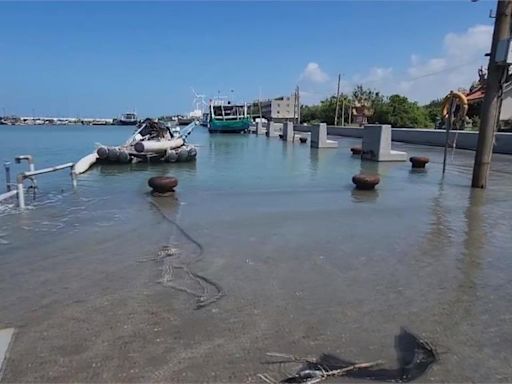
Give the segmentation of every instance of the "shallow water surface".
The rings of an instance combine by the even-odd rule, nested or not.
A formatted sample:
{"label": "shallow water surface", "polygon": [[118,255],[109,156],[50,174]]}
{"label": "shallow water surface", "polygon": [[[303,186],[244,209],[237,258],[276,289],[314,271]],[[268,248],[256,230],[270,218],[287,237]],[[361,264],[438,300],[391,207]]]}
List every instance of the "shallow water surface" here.
{"label": "shallow water surface", "polygon": [[[267,351],[309,356],[330,352],[354,361],[394,360],[393,339],[403,325],[438,346],[442,361],[419,380],[440,382],[512,382],[511,344],[512,268],[510,231],[512,174],[510,156],[495,155],[489,188],[485,191],[469,189],[474,152],[458,150],[450,154],[447,175],[441,177],[442,149],[393,143],[394,148],[432,159],[425,173],[411,172],[409,163],[370,163],[351,156],[349,149],[361,141],[342,137],[338,149],[315,150],[306,145],[284,143],[277,139],[244,135],[210,135],[198,126],[189,141],[199,145],[197,162],[180,164],[99,166],[79,178],[78,189],[73,192],[67,173],[39,177],[40,193],[27,211],[19,215],[14,207],[0,207],[0,326],[18,328],[3,380],[7,382],[34,381],[96,381],[257,382],[257,373],[268,373],[277,380],[289,374],[284,367],[261,365]],[[76,160],[93,150],[95,142],[118,144],[131,133],[128,127],[0,127],[3,136],[11,145],[0,148],[0,158],[12,160],[16,154],[33,154],[38,168]],[[154,259],[166,244],[175,247],[192,271],[220,284],[227,295],[204,309],[195,310],[194,297],[161,284],[163,260]],[[148,194],[147,178],[156,175],[175,175],[180,181],[174,198],[157,199]],[[360,171],[380,174],[382,182],[374,192],[354,191],[350,177]],[[171,218],[205,249],[197,261],[198,247],[164,216]],[[195,282],[182,282],[194,290]]]}

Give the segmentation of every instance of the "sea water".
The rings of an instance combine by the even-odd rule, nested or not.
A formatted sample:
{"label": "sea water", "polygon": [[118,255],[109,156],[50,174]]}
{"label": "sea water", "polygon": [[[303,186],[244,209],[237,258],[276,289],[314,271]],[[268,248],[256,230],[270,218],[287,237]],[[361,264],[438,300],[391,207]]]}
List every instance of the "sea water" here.
{"label": "sea water", "polygon": [[[361,144],[359,139],[339,138],[339,148],[320,150],[255,135],[209,135],[206,129],[198,126],[188,140],[199,147],[196,162],[163,164],[101,165],[78,177],[78,188],[73,191],[68,171],[39,176],[35,200],[27,194],[28,209],[20,214],[14,203],[0,206],[0,328],[17,328],[4,374],[4,381],[82,381],[256,382],[258,373],[267,373],[278,380],[288,375],[291,368],[261,364],[269,351],[314,357],[327,351],[356,362],[384,359],[389,366],[396,361],[392,340],[402,326],[432,342],[441,353],[441,361],[421,380],[453,382],[472,381],[511,382],[512,368],[510,356],[512,291],[511,224],[512,211],[510,157],[496,154],[487,191],[469,189],[473,156],[472,151],[450,150],[446,176],[442,177],[442,149],[393,143],[394,149],[431,157],[426,172],[412,172],[409,163],[370,163],[351,156],[349,147]],[[132,127],[100,126],[1,126],[0,160],[11,160],[13,178],[28,165],[13,163],[15,155],[32,154],[37,169],[80,159],[95,149],[95,144],[120,145],[131,133]],[[166,245],[181,252],[178,261],[221,286],[226,295],[206,308],[195,310],[195,297],[162,284],[164,262],[156,256]],[[156,175],[173,175],[180,181],[174,197],[152,198],[146,180]],[[380,174],[381,181],[375,192],[355,192],[350,178],[361,171]],[[204,249],[199,259],[197,246],[178,229],[177,224]],[[197,290],[196,283],[183,281],[184,286]]]}

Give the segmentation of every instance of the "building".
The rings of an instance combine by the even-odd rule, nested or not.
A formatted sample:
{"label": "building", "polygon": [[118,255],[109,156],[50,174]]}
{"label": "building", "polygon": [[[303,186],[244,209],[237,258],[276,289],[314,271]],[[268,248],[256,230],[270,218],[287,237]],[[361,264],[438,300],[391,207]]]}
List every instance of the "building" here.
{"label": "building", "polygon": [[[485,94],[486,78],[486,74],[481,67],[478,72],[479,79],[473,83],[470,89],[465,95],[469,106],[468,115],[474,115],[479,116],[481,107]],[[507,128],[512,120],[512,83],[509,82],[505,84],[503,88],[502,101],[499,120],[502,127],[506,124]]]}
{"label": "building", "polygon": [[297,102],[293,93],[291,96],[283,96],[272,99],[263,100],[259,101],[255,101],[251,104],[249,113],[254,117],[260,117],[260,104],[261,106],[261,116],[266,119],[276,122],[290,121],[297,118],[298,114]]}

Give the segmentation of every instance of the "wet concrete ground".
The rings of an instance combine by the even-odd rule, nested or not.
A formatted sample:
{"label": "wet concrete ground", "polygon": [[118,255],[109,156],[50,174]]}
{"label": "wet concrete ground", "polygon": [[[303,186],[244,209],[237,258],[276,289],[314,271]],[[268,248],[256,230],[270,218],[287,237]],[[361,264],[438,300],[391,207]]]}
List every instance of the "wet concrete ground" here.
{"label": "wet concrete ground", "polygon": [[[394,143],[394,148],[431,157],[427,173],[410,173],[410,163],[389,164],[363,163],[350,156],[349,148],[360,141],[341,137],[338,150],[312,151],[306,146],[286,144],[260,137],[197,135],[200,156],[194,168],[167,169],[181,179],[176,200],[158,204],[205,248],[204,258],[190,268],[223,286],[227,296],[202,310],[195,310],[193,297],[160,285],[162,261],[142,261],[155,256],[163,245],[171,243],[193,258],[198,249],[152,206],[144,181],[158,170],[144,168],[127,174],[113,168],[97,169],[81,182],[80,196],[66,195],[55,205],[43,206],[23,215],[7,215],[0,218],[7,245],[0,247],[0,328],[10,326],[18,329],[2,382],[260,382],[257,373],[267,373],[278,380],[292,372],[291,368],[261,364],[267,351],[309,356],[329,352],[351,360],[395,362],[393,339],[403,325],[436,345],[442,358],[420,382],[512,382],[511,280],[510,195],[512,184],[511,157],[495,156],[489,190],[479,192],[469,189],[473,152],[457,151],[451,156],[446,177],[441,179],[442,149]],[[361,170],[380,173],[382,181],[375,193],[354,192],[350,178]]]}

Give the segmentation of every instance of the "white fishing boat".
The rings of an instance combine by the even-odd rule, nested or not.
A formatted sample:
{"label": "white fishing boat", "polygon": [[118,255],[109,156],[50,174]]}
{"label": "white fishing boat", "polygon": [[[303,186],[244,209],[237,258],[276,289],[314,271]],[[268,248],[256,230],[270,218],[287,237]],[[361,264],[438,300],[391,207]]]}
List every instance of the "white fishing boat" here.
{"label": "white fishing boat", "polygon": [[137,114],[134,112],[128,112],[130,113],[125,113],[121,115],[121,116],[117,121],[118,124],[123,125],[137,125],[138,121]]}
{"label": "white fishing boat", "polygon": [[150,119],[146,119],[139,125],[134,133],[123,145],[117,146],[111,146],[99,145],[94,153],[86,156],[76,163],[74,170],[75,174],[80,174],[85,172],[92,166],[97,163],[122,163],[126,164],[140,162],[182,162],[195,160],[197,153],[196,147],[187,143],[187,138],[198,123],[193,122],[183,129],[173,129],[159,122]]}

